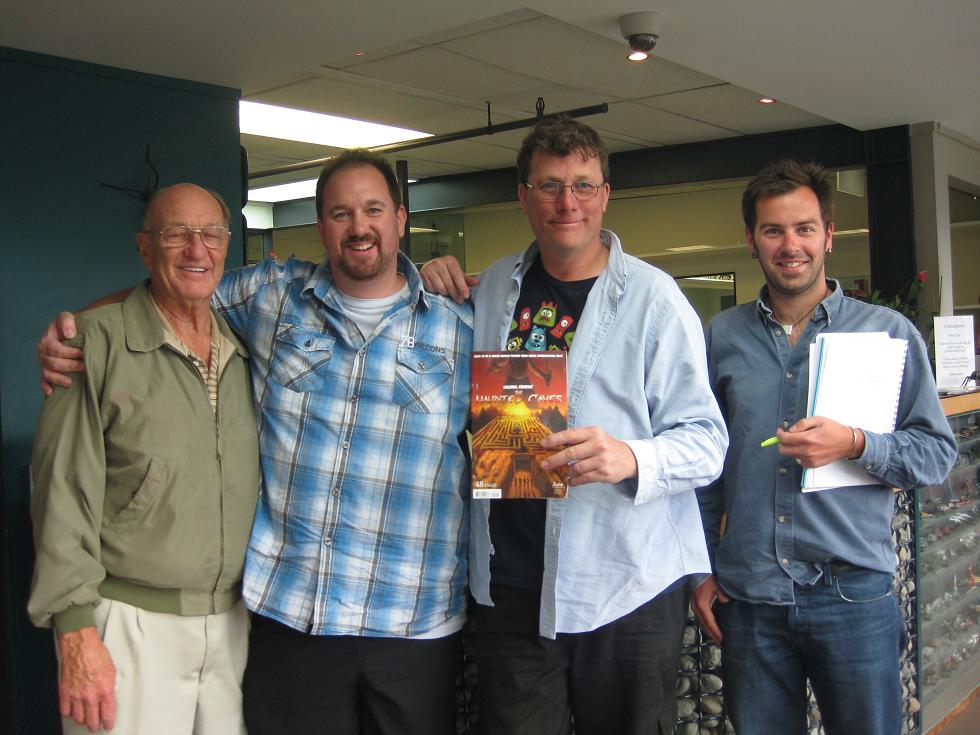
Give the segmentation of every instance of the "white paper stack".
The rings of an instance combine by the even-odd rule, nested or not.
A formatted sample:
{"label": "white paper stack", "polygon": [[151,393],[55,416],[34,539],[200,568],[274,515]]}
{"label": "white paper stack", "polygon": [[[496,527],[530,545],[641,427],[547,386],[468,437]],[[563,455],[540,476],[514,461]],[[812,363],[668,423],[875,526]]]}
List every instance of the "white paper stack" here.
{"label": "white paper stack", "polygon": [[[810,347],[808,416],[824,416],[846,425],[877,433],[894,432],[908,344],[907,340],[890,338],[885,332],[835,333],[820,335]],[[878,484],[857,462],[840,460],[823,467],[804,469],[801,488],[805,492],[847,486]]]}

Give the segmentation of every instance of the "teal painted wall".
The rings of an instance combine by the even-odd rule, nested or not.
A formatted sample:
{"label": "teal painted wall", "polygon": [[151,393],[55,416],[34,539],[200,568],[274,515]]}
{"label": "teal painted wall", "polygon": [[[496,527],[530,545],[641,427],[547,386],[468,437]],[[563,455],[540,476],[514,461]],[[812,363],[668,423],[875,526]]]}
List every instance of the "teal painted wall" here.
{"label": "teal painted wall", "polygon": [[142,203],[130,194],[106,188],[103,184],[144,188],[154,180],[144,161],[146,144],[160,175],[159,186],[188,180],[218,190],[231,206],[233,237],[227,267],[242,264],[241,226],[236,218],[241,190],[238,123],[239,91],[141,74],[0,48],[0,347],[0,411],[2,518],[0,585],[4,666],[0,676],[0,732],[40,735],[60,732],[56,711],[53,647],[50,632],[33,629],[24,614],[33,562],[29,515],[29,461],[35,422],[41,403],[35,352],[41,330],[59,310],[77,308],[102,294],[138,282],[146,273],[135,249],[134,235],[141,221]]}

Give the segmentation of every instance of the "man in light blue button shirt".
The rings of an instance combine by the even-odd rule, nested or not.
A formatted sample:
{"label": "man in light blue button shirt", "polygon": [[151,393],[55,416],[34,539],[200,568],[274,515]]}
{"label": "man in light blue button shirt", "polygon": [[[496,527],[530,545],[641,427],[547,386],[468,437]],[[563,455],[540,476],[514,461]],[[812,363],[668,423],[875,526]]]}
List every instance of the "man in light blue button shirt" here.
{"label": "man in light blue button shirt", "polygon": [[[715,573],[693,592],[693,608],[707,631],[722,644],[726,703],[738,735],[803,735],[806,731],[806,678],[811,681],[828,735],[896,735],[901,731],[902,701],[898,667],[905,632],[891,583],[896,561],[891,532],[895,487],[908,488],[942,481],[956,457],[955,444],[939,403],[923,341],[911,323],[897,312],[844,297],[839,283],[825,277],[825,260],[833,246],[833,186],[821,166],[784,160],[769,166],[747,185],[742,206],[750,254],[759,261],[766,283],[756,301],[722,312],[709,323],[707,335],[710,380],[728,424],[731,442],[722,479],[698,492]],[[840,424],[825,417],[806,417],[809,347],[820,333],[881,332],[909,341],[895,432],[876,433]],[[878,483],[801,493],[801,469],[823,466],[837,460],[857,461]],[[776,433],[778,446],[761,447],[759,442]]]}
{"label": "man in light blue button shirt", "polygon": [[[497,735],[565,735],[571,715],[578,735],[634,735],[673,731],[676,708],[674,686],[687,609],[686,576],[707,569],[707,557],[694,491],[718,476],[727,443],[723,422],[708,385],[700,321],[669,275],[625,253],[616,234],[601,227],[609,194],[607,150],[595,131],[572,120],[541,122],[526,138],[518,157],[518,195],[536,239],[524,252],[502,259],[485,271],[475,292],[474,349],[568,349],[569,428],[542,441],[556,451],[548,466],[568,465],[570,487],[567,500],[471,502],[470,588],[478,603],[476,645],[482,732]],[[440,259],[427,264],[422,274],[428,288],[460,298],[469,294],[468,283],[454,260]]]}

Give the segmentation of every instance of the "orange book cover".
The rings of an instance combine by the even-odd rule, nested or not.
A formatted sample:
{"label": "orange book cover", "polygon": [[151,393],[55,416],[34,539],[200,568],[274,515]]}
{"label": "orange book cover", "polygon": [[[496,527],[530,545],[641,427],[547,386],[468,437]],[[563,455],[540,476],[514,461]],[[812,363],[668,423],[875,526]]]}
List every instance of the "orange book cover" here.
{"label": "orange book cover", "polygon": [[559,351],[538,352],[473,352],[471,361],[472,498],[477,499],[562,499],[567,495],[566,469],[546,471],[540,467],[540,461],[555,452],[540,448],[541,437],[567,428],[567,388],[566,353]]}

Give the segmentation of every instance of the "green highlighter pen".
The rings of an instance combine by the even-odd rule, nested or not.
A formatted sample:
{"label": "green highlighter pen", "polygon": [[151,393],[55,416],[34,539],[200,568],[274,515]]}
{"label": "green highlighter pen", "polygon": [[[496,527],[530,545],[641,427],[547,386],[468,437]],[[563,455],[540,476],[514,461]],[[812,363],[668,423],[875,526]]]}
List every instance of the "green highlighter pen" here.
{"label": "green highlighter pen", "polygon": [[760,447],[767,447],[772,446],[779,443],[780,439],[775,436],[773,436],[761,442]]}

